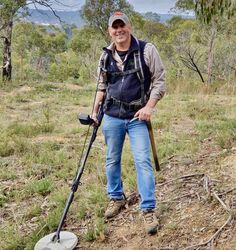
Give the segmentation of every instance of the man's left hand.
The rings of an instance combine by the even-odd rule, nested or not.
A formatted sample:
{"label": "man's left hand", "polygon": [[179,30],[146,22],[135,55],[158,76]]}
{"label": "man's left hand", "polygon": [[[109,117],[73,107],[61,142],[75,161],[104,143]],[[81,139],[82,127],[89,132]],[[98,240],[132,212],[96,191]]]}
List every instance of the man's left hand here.
{"label": "man's left hand", "polygon": [[151,117],[151,115],[154,111],[154,108],[153,108],[146,106],[142,108],[135,113],[134,117],[138,117],[140,121],[141,120],[149,121]]}

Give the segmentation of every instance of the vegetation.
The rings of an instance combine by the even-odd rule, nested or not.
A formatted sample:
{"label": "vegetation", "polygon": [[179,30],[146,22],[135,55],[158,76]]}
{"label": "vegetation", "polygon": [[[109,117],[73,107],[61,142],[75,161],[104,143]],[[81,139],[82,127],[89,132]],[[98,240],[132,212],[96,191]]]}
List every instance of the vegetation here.
{"label": "vegetation", "polygon": [[[83,15],[88,24],[79,29],[74,26],[62,26],[66,29],[51,26],[47,27],[15,20],[11,37],[11,50],[7,49],[12,55],[7,56],[11,61],[13,68],[12,72],[14,81],[34,80],[67,81],[75,81],[79,84],[87,84],[94,75],[101,49],[107,42],[109,38],[106,30],[108,18],[113,9],[121,9],[128,12],[134,28],[134,33],[142,39],[147,40],[155,44],[159,50],[169,74],[170,80],[179,79],[186,79],[191,76],[191,80],[199,80],[205,83],[217,82],[232,83],[235,79],[236,69],[234,56],[236,35],[234,31],[236,20],[235,16],[220,16],[218,12],[213,12],[211,20],[205,24],[201,24],[202,19],[199,14],[197,19],[189,19],[185,20],[179,16],[174,17],[165,24],[159,22],[158,16],[151,12],[146,13],[143,18],[140,14],[133,11],[133,7],[125,1],[112,1],[112,4],[107,5],[107,1],[101,1],[95,5],[93,1],[87,1],[83,8]],[[181,1],[176,2],[176,8],[184,10],[194,10],[194,6],[193,1]],[[4,62],[6,56],[6,48],[5,45],[1,48],[0,57]],[[1,31],[4,42],[5,32],[4,25]],[[0,10],[5,13],[10,11],[4,8]],[[2,70],[5,77],[5,65]],[[2,21],[6,19],[3,18],[6,14],[2,15]],[[17,8],[14,4],[15,13]],[[228,43],[223,42],[226,38]],[[4,76],[2,80],[7,80]],[[97,15],[100,10],[101,14]]]}
{"label": "vegetation", "polygon": [[[228,16],[225,8],[223,13],[211,12],[211,19],[204,23],[201,18],[185,19],[179,16],[174,17],[165,24],[159,22],[159,17],[150,11],[143,17],[124,1],[112,1],[115,5],[104,6],[104,0],[95,5],[91,5],[92,1],[86,1],[83,11],[88,23],[83,27],[67,26],[63,28],[35,24],[14,19],[11,38],[12,54],[12,78],[0,80],[0,191],[0,212],[1,218],[0,235],[1,249],[31,249],[40,238],[56,229],[68,195],[88,128],[77,123],[77,113],[90,113],[96,87],[95,82],[97,63],[103,47],[107,42],[106,30],[107,16],[112,10],[118,8],[127,8],[130,13],[135,35],[156,45],[167,70],[167,95],[158,105],[158,112],[154,114],[152,120],[158,146],[158,154],[161,164],[162,172],[157,174],[158,183],[168,181],[168,173],[173,173],[172,177],[176,177],[180,173],[204,171],[211,174],[216,179],[222,180],[220,188],[229,188],[235,173],[227,175],[227,167],[221,172],[217,172],[221,167],[220,163],[235,152],[236,130],[235,96],[236,70],[235,52],[236,46],[235,18],[230,5]],[[103,242],[109,237],[109,224],[104,221],[103,214],[107,201],[105,188],[106,184],[104,164],[105,148],[103,137],[100,130],[91,152],[79,188],[65,224],[66,229],[75,231],[80,237],[80,243],[86,250],[91,246],[90,241]],[[127,197],[137,191],[133,163],[129,146],[125,143],[123,163],[123,179]],[[163,230],[163,234],[158,235],[160,242],[174,242],[164,232],[174,235],[181,221],[172,220]],[[18,1],[5,1],[0,6],[1,17],[0,24],[1,36],[4,36],[3,17],[9,15],[13,18],[16,14],[2,7],[6,3],[22,3]],[[166,203],[161,203],[159,208],[166,218],[178,217],[177,210]],[[100,21],[104,32],[99,32],[93,20],[98,10],[104,13]],[[176,7],[194,10],[193,1],[177,1]],[[204,204],[208,204],[209,211],[216,211],[216,204],[206,199],[201,200],[199,212]],[[185,236],[184,248],[189,240],[192,229],[196,233],[197,222]],[[202,230],[214,232],[215,228],[211,225],[198,226]],[[0,48],[0,60],[4,61],[4,44]],[[195,209],[186,207],[185,214],[192,218],[194,214],[187,214]],[[115,243],[119,246],[121,240],[128,241],[123,235]],[[158,200],[165,195],[165,189],[162,193],[158,193]],[[179,158],[183,159],[178,163],[170,161]],[[130,220],[137,215],[130,213]],[[181,232],[177,232],[177,237],[181,238]],[[173,170],[176,163],[179,169]],[[190,157],[193,164],[188,163]]]}

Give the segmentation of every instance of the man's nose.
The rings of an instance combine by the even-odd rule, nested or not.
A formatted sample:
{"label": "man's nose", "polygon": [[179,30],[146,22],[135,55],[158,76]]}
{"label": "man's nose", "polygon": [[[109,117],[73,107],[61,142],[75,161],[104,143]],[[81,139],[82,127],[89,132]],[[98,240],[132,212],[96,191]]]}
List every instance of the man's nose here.
{"label": "man's nose", "polygon": [[118,26],[117,29],[117,31],[121,31],[123,27],[122,26]]}

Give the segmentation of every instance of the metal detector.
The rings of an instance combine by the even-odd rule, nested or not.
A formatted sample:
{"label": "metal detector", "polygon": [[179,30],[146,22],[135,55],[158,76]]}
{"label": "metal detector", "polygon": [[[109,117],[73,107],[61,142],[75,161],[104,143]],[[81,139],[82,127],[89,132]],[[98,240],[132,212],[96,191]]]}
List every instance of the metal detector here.
{"label": "metal detector", "polygon": [[[80,179],[83,173],[86,162],[92,145],[96,138],[97,132],[102,120],[103,116],[103,103],[101,103],[99,108],[98,117],[97,116],[98,123],[93,127],[93,131],[90,138],[87,150],[84,154],[83,160],[82,161],[83,151],[82,151],[80,160],[78,164],[78,168],[75,179],[74,179],[68,199],[58,226],[57,231],[46,236],[39,240],[35,246],[33,250],[71,250],[75,248],[78,242],[78,239],[76,235],[70,232],[65,231],[61,231],[63,225],[71,204],[74,198],[74,195],[77,190],[80,183]],[[94,124],[94,122],[89,115],[80,114],[79,119],[80,123],[84,125],[90,125]]]}

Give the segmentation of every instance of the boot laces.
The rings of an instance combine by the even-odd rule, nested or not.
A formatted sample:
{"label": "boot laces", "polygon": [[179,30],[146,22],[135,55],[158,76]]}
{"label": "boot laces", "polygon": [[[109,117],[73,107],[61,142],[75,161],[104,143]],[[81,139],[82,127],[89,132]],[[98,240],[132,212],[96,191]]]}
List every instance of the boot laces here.
{"label": "boot laces", "polygon": [[149,224],[153,223],[154,221],[154,213],[152,212],[146,212],[148,213],[144,213],[144,217],[146,222]]}

